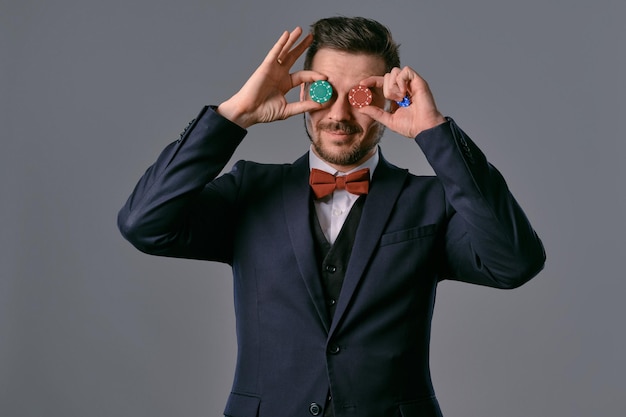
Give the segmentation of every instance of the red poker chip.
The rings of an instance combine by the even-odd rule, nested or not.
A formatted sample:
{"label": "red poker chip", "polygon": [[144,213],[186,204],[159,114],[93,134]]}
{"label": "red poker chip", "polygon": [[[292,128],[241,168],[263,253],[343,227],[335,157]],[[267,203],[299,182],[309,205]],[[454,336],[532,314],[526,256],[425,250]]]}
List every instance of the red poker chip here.
{"label": "red poker chip", "polygon": [[369,88],[364,86],[360,85],[355,87],[350,90],[348,98],[351,105],[355,107],[360,108],[371,104],[372,100],[372,94]]}

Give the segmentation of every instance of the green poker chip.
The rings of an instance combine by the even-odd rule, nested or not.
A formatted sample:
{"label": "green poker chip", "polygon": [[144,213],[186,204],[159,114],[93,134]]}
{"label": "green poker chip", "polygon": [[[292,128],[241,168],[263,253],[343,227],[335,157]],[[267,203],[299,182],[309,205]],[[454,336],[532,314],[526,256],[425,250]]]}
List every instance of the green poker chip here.
{"label": "green poker chip", "polygon": [[329,82],[323,80],[319,80],[312,83],[309,90],[310,96],[312,100],[321,104],[322,104],[328,101],[332,98],[333,91],[332,87]]}

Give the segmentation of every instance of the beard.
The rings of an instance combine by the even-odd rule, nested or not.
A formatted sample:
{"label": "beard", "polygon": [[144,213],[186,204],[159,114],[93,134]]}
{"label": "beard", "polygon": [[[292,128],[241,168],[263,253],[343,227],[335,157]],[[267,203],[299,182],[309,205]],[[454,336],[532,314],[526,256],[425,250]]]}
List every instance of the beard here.
{"label": "beard", "polygon": [[[379,143],[385,130],[384,124],[376,123],[368,134],[373,140],[367,137],[360,142],[353,143],[350,148],[340,152],[333,152],[326,148],[319,137],[314,135],[315,131],[311,127],[311,122],[305,113],[304,118],[305,130],[316,153],[319,157],[328,163],[340,166],[348,166],[355,165],[366,157]],[[362,133],[362,129],[359,125],[343,122],[319,122],[317,126],[317,132],[325,131],[336,132],[341,132],[347,134],[355,134]]]}

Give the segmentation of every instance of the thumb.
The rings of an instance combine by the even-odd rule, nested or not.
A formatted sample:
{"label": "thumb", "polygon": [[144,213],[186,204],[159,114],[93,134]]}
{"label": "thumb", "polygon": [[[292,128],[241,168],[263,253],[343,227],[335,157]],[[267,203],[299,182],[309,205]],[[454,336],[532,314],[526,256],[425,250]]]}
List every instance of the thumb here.
{"label": "thumb", "polygon": [[307,100],[303,101],[299,101],[286,104],[284,118],[292,117],[293,116],[299,114],[316,110],[319,110],[322,106],[322,104],[315,102],[311,100]]}
{"label": "thumb", "polygon": [[370,105],[372,106],[365,106],[357,110],[361,113],[368,116],[376,121],[381,123],[387,127],[391,121],[391,117],[392,117],[391,113],[387,112],[380,108],[376,106]]}

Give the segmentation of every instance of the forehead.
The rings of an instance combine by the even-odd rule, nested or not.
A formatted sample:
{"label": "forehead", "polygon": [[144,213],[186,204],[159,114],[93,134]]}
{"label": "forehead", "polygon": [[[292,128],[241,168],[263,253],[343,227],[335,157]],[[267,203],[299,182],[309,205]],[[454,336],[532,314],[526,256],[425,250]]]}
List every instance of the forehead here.
{"label": "forehead", "polygon": [[326,48],[317,51],[312,61],[311,69],[319,72],[329,77],[331,83],[338,83],[342,81],[350,82],[359,81],[370,76],[377,75],[384,75],[386,66],[383,58],[379,56],[375,55],[359,53],[353,53]]}

